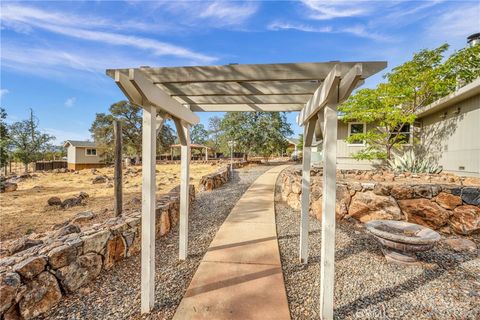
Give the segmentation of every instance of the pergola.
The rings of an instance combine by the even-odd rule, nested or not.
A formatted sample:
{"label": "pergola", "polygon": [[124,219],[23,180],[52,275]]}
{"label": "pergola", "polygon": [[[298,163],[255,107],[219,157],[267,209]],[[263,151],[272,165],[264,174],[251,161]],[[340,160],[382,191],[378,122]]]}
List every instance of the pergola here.
{"label": "pergola", "polygon": [[308,258],[308,220],[310,184],[311,151],[313,136],[318,141],[323,140],[324,166],[322,220],[320,312],[323,319],[333,319],[335,228],[337,113],[337,105],[347,99],[353,90],[362,84],[365,79],[386,67],[386,62],[345,62],[334,61],[321,63],[264,64],[209,66],[114,69],[107,70],[107,74],[113,79],[132,103],[143,107],[142,170],[142,226],[141,275],[141,313],[148,313],[154,307],[155,237],[155,164],[156,136],[166,118],[171,118],[176,126],[181,146],[180,228],[179,233],[179,257],[182,261],[187,258],[188,247],[189,177],[190,147],[189,127],[199,122],[199,118],[194,112],[272,111],[276,112],[299,111],[298,124],[304,127],[304,138],[299,259],[301,263],[306,263]]}

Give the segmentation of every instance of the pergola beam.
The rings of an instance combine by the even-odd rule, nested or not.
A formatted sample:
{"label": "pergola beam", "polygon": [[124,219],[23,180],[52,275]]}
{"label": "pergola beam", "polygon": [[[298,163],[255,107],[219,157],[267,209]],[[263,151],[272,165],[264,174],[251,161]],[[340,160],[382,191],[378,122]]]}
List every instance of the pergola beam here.
{"label": "pergola beam", "polygon": [[189,104],[191,111],[217,112],[226,112],[249,111],[258,111],[256,112],[265,111],[297,111],[302,110],[303,104],[256,104],[253,103],[249,104],[227,104],[223,105],[213,104]]}
{"label": "pergola beam", "polygon": [[308,120],[316,115],[320,109],[324,107],[326,103],[330,100],[333,94],[335,88],[337,87],[341,77],[341,74],[338,67],[334,66],[329,73],[325,80],[319,88],[315,92],[309,101],[305,105],[301,111],[297,122],[301,125],[305,124]]}
{"label": "pergola beam", "polygon": [[186,103],[190,105],[195,104],[219,104],[223,105],[232,104],[251,104],[249,103],[258,104],[303,104],[307,102],[311,96],[310,94],[306,95],[258,95],[253,94],[249,95],[227,96],[226,95],[220,96],[172,96],[178,100],[182,100],[182,103]]}
{"label": "pergola beam", "polygon": [[171,97],[157,86],[152,83],[143,73],[143,72],[137,69],[129,69],[129,80],[143,98],[143,102],[148,101],[170,115],[190,124],[195,124],[199,123],[199,117],[180,103]]}

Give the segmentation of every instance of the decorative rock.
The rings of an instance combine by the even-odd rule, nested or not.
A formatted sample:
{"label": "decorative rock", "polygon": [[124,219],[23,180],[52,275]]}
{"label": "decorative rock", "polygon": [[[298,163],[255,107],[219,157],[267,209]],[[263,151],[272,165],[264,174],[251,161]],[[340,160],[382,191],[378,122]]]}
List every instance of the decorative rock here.
{"label": "decorative rock", "polygon": [[296,194],[301,194],[302,189],[301,187],[301,183],[299,182],[294,182],[293,184],[292,182],[291,188],[291,192],[295,193]]}
{"label": "decorative rock", "polygon": [[65,267],[61,268],[56,271],[56,274],[59,279],[62,286],[67,292],[71,292],[75,291],[83,285],[88,282],[92,280],[98,276],[102,269],[102,258],[100,254],[90,253],[85,255],[78,257],[77,261]]}
{"label": "decorative rock", "polygon": [[102,253],[108,240],[110,236],[110,231],[108,230],[102,230],[104,231],[97,232],[93,234],[83,237],[82,238],[82,239],[84,243],[84,247],[83,252],[86,253],[93,252],[98,253]]}
{"label": "decorative rock", "polygon": [[0,314],[3,314],[7,310],[14,304],[17,293],[22,285],[20,277],[17,273],[11,272],[7,272],[9,273],[0,274]]}
{"label": "decorative rock", "polygon": [[48,199],[47,202],[49,206],[58,206],[62,205],[62,202],[60,198],[58,197],[52,197]]}
{"label": "decorative rock", "polygon": [[373,192],[374,193],[377,195],[388,196],[390,195],[391,186],[383,184],[378,183],[374,185]]}
{"label": "decorative rock", "polygon": [[346,185],[337,185],[336,192],[336,218],[339,219],[343,218],[348,212],[348,209],[351,201],[351,197],[348,189]]}
{"label": "decorative rock", "polygon": [[402,211],[405,215],[406,221],[430,227],[434,229],[438,229],[446,224],[450,215],[448,211],[444,209],[434,202],[427,199],[408,199],[406,200],[399,200],[398,203]]}
{"label": "decorative rock", "polygon": [[92,211],[85,211],[77,214],[75,216],[72,221],[72,223],[81,223],[92,219],[96,216],[95,215]]}
{"label": "decorative rock", "polygon": [[63,245],[58,247],[57,247],[52,250],[48,253],[48,259],[50,266],[54,269],[58,269],[70,264],[76,259],[77,253],[77,249],[72,245]]}
{"label": "decorative rock", "polygon": [[453,195],[449,193],[444,192],[440,192],[436,197],[435,200],[439,205],[446,209],[452,210],[456,207],[460,205],[462,205],[462,201],[461,197]]}
{"label": "decorative rock", "polygon": [[80,233],[81,231],[81,230],[77,225],[73,224],[69,224],[65,226],[60,228],[56,233],[56,234],[57,237],[61,237],[67,235],[75,233]]}
{"label": "decorative rock", "polygon": [[10,246],[8,250],[10,254],[14,254],[23,251],[41,244],[43,244],[42,240],[35,239],[31,239],[23,237],[14,241]]}
{"label": "decorative rock", "polygon": [[123,259],[126,255],[126,245],[125,241],[121,235],[117,235],[111,239],[107,242],[107,248],[105,258],[105,269],[109,269],[110,268],[117,262]]}
{"label": "decorative rock", "polygon": [[375,194],[371,191],[360,193],[358,193],[353,197],[348,211],[348,215],[357,219],[363,222],[366,222],[372,220],[379,220],[383,219],[392,220],[400,220],[402,217],[401,212],[397,204],[393,198],[388,196],[380,196]]}
{"label": "decorative rock", "polygon": [[452,250],[459,252],[464,251],[469,251],[474,252],[478,249],[477,248],[476,244],[472,241],[467,239],[462,238],[459,238],[455,239],[448,239],[444,240],[444,243],[448,245]]}
{"label": "decorative rock", "polygon": [[464,205],[458,207],[454,209],[453,214],[450,219],[450,226],[452,227],[453,231],[459,234],[466,235],[472,234],[480,231],[480,208],[476,206],[470,205]]}
{"label": "decorative rock", "polygon": [[34,256],[26,259],[14,266],[13,270],[19,274],[23,277],[27,279],[32,279],[43,271],[44,271],[47,263],[45,257],[39,256]]}
{"label": "decorative rock", "polygon": [[27,288],[25,293],[19,304],[20,314],[25,319],[31,319],[47,311],[59,302],[62,296],[62,295],[55,276],[48,272],[43,272],[36,278],[27,284]]}
{"label": "decorative rock", "polygon": [[392,187],[390,194],[393,198],[398,199],[409,199],[413,198],[413,190],[409,186],[403,185],[397,185]]}
{"label": "decorative rock", "polygon": [[78,197],[82,199],[86,199],[90,197],[89,196],[88,193],[82,191],[80,192]]}
{"label": "decorative rock", "polygon": [[160,229],[158,233],[160,236],[164,236],[166,234],[170,231],[170,220],[169,216],[168,211],[165,211],[161,213],[160,217],[160,221],[159,226],[160,224]]}
{"label": "decorative rock", "polygon": [[480,188],[466,187],[462,190],[461,196],[463,201],[467,204],[478,206],[480,206]]}
{"label": "decorative rock", "polygon": [[432,191],[432,187],[429,185],[414,185],[413,187],[412,185],[413,193],[413,197],[416,198],[428,198],[428,199],[432,198],[433,193]]}

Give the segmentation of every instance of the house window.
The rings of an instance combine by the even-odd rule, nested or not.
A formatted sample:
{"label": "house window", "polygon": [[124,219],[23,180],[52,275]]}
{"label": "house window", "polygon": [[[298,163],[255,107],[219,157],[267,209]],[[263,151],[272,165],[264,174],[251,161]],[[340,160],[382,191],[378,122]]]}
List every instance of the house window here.
{"label": "house window", "polygon": [[[353,122],[348,124],[348,137],[355,134],[362,134],[366,133],[366,127],[365,123],[355,122]],[[349,145],[355,145],[360,146],[365,144],[365,141],[361,140],[355,140],[349,142]]]}
{"label": "house window", "polygon": [[409,124],[405,124],[402,126],[397,128],[392,132],[390,136],[390,140],[395,138],[397,135],[397,141],[402,144],[411,144],[412,142],[412,137],[413,135],[412,130],[412,126]]}
{"label": "house window", "polygon": [[97,150],[95,149],[87,148],[86,151],[86,155],[89,156],[96,156],[97,154]]}

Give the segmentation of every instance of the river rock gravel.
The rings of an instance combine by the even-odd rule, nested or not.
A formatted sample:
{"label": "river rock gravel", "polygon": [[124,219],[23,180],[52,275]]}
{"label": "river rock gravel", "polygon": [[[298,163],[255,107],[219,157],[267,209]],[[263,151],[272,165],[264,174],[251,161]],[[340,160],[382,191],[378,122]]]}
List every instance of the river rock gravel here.
{"label": "river rock gravel", "polygon": [[[387,263],[378,245],[367,233],[363,225],[353,220],[347,221],[337,221],[335,264],[335,275],[334,314],[337,319],[480,319],[480,265],[479,250],[456,252],[445,243],[441,242],[432,250],[418,255],[421,266],[405,267]],[[321,234],[321,223],[313,217],[309,217],[309,231],[310,257],[308,263],[304,265],[300,264],[298,255],[300,212],[292,209],[280,200],[279,179],[277,183],[276,202],[276,220],[283,271],[292,319],[319,319],[319,293]],[[480,249],[480,235],[471,238]]]}
{"label": "river rock gravel", "polygon": [[269,169],[269,165],[249,166],[236,170],[233,179],[221,187],[210,192],[200,192],[191,206],[189,218],[189,258],[185,261],[178,261],[178,226],[166,236],[156,241],[156,277],[155,308],[149,316],[140,316],[140,256],[127,259],[117,264],[113,269],[103,273],[96,279],[75,293],[67,296],[54,308],[41,318],[48,319],[171,319],[213,237],[237,201],[256,178]]}

